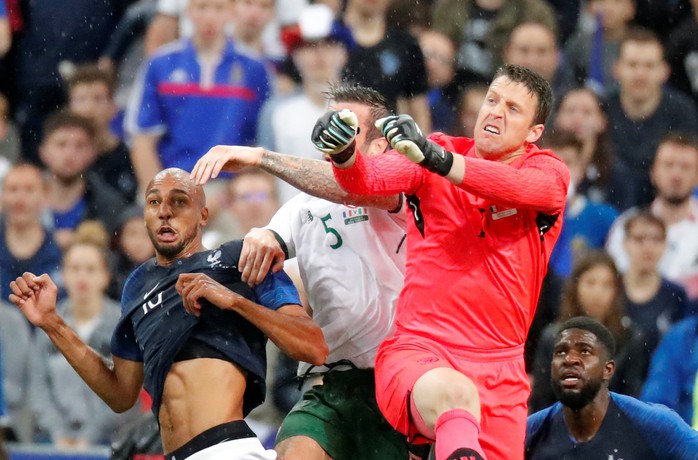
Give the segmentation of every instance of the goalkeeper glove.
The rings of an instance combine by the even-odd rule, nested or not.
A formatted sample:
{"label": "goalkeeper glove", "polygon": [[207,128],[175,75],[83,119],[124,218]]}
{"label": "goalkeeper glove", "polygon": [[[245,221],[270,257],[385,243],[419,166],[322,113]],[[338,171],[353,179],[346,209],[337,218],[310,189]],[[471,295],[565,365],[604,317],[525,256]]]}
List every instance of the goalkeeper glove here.
{"label": "goalkeeper glove", "polygon": [[416,123],[410,115],[394,115],[377,120],[375,124],[381,131],[392,147],[412,161],[433,172],[445,177],[450,171],[453,163],[453,154],[425,137]]}
{"label": "goalkeeper glove", "polygon": [[312,132],[311,140],[317,149],[325,153],[329,154],[332,161],[338,164],[346,163],[354,154],[355,150],[355,138],[358,133],[358,120],[355,114],[347,108],[339,112],[335,111],[329,111],[319,118]]}

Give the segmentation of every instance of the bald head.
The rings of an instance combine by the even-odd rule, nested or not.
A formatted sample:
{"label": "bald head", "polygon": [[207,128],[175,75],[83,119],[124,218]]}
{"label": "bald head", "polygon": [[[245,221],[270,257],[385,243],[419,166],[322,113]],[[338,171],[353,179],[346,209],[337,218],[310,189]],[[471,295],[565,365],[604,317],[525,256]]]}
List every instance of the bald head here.
{"label": "bald head", "polygon": [[176,183],[180,189],[184,190],[187,194],[191,196],[196,205],[203,209],[206,205],[206,200],[205,193],[202,186],[196,184],[194,180],[190,178],[190,173],[180,168],[167,168],[157,173],[150,182],[146,190],[146,195],[155,187],[156,189],[158,184],[166,180],[172,181]]}

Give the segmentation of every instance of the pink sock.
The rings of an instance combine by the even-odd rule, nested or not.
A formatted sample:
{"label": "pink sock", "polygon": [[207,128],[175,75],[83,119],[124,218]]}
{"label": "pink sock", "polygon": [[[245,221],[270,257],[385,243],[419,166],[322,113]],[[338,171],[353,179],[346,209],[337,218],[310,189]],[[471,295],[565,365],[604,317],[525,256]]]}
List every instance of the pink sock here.
{"label": "pink sock", "polygon": [[[435,450],[435,456],[436,460],[459,460],[463,458],[467,460],[479,460],[479,458],[485,459],[483,451],[479,443],[478,439],[480,428],[479,424],[474,416],[467,411],[462,409],[454,409],[443,413],[437,420],[434,429],[436,435]],[[480,455],[480,457],[475,456],[474,454]]]}

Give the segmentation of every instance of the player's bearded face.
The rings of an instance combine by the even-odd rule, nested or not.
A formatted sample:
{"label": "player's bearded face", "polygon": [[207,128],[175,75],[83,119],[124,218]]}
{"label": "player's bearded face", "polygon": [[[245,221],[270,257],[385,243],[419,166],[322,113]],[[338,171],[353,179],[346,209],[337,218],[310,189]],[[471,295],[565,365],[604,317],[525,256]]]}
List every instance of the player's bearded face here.
{"label": "player's bearded face", "polygon": [[563,405],[573,410],[578,411],[593,401],[595,397],[601,389],[603,382],[603,378],[596,378],[590,379],[578,390],[570,391],[562,387],[559,379],[553,378],[551,380],[552,389],[555,395]]}

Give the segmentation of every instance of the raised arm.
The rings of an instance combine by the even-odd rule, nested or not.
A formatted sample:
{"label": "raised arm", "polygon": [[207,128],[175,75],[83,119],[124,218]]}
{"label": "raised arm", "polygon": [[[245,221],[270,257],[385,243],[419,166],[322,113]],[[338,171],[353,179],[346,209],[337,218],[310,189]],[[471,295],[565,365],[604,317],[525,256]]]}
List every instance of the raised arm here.
{"label": "raised arm", "polygon": [[377,121],[377,125],[382,131],[391,145],[411,162],[429,172],[443,176],[455,185],[480,197],[504,204],[552,213],[561,211],[565,205],[570,176],[568,169],[560,160],[544,154],[529,157],[524,165],[518,168],[504,162],[468,157],[447,151],[444,147],[425,137],[412,118],[407,115],[387,117]]}
{"label": "raised arm", "polygon": [[23,276],[10,283],[12,293],[8,299],[17,306],[32,324],[42,329],[84,381],[114,412],[124,412],[135,404],[143,382],[143,365],[139,362],[125,360],[115,357],[113,368],[108,366],[103,358],[83,342],[74,330],[67,325],[55,310],[57,287],[48,275],[44,274],[38,277],[31,273],[24,273]]}
{"label": "raised arm", "polygon": [[230,146],[219,145],[212,148],[205,155],[200,158],[192,171],[192,177],[200,184],[204,184],[208,179],[217,177],[221,171],[235,172],[245,167],[258,167],[281,179],[308,194],[337,203],[359,206],[368,206],[388,210],[396,210],[400,204],[399,195],[387,196],[368,196],[347,192],[340,187],[335,180],[329,162],[283,154],[258,147]]}
{"label": "raised arm", "polygon": [[205,274],[197,273],[188,273],[179,275],[176,287],[183,299],[185,309],[190,313],[198,316],[201,312],[201,306],[200,299],[206,299],[212,304],[222,309],[235,311],[257,327],[276,345],[285,353],[294,359],[316,365],[323,364],[329,352],[321,329],[310,317],[301,305],[295,304],[290,304],[282,306],[276,310],[264,307],[241,296],[212,279]]}

